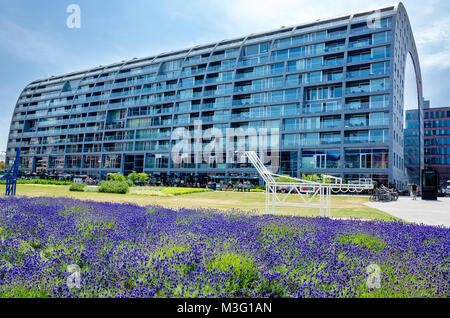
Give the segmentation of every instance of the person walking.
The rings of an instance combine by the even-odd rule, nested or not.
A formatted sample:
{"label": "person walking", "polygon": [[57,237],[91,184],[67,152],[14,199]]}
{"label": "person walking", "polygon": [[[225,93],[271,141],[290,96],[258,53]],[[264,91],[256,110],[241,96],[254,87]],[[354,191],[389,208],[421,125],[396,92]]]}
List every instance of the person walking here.
{"label": "person walking", "polygon": [[417,189],[418,187],[416,183],[414,181],[411,186],[412,196],[413,196],[413,200],[416,200],[417,196]]}

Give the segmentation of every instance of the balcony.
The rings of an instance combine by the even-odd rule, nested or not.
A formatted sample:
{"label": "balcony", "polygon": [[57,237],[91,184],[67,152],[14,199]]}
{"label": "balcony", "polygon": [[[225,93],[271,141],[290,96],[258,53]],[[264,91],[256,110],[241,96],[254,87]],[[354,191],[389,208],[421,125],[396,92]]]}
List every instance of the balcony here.
{"label": "balcony", "polygon": [[230,89],[223,89],[219,90],[207,90],[204,92],[204,96],[215,96],[224,95],[228,95],[232,94],[232,90]]}
{"label": "balcony", "polygon": [[341,30],[339,31],[331,32],[327,34],[327,39],[333,39],[341,37],[346,37],[347,33],[347,30]]}
{"label": "balcony", "polygon": [[268,62],[268,58],[267,56],[263,56],[258,58],[253,58],[241,61],[239,61],[237,66],[240,67],[247,66],[251,66],[266,63]]}
{"label": "balcony", "polygon": [[201,120],[206,123],[209,122],[218,122],[227,121],[231,118],[228,116],[217,116],[213,115],[215,116],[205,116],[201,117]]}
{"label": "balcony", "polygon": [[340,119],[326,120],[321,121],[320,126],[321,129],[328,129],[339,128],[341,125],[341,119],[339,118]]}
{"label": "balcony", "polygon": [[195,75],[203,73],[206,71],[206,67],[202,68],[193,70],[183,70],[181,73],[182,77],[183,76]]}
{"label": "balcony", "polygon": [[202,109],[211,109],[220,108],[229,107],[231,106],[231,102],[216,102],[214,103],[206,103],[202,104]]}
{"label": "balcony", "polygon": [[320,143],[321,145],[325,145],[340,144],[341,140],[340,138],[340,134],[336,135],[322,135],[320,138]]}
{"label": "balcony", "polygon": [[367,133],[366,135],[356,136],[346,136],[344,141],[345,141],[346,144],[350,144],[365,143],[369,143],[369,137]]}
{"label": "balcony", "polygon": [[324,52],[329,53],[333,52],[337,52],[345,49],[345,44],[340,44],[338,45],[334,45],[325,47]]}
{"label": "balcony", "polygon": [[343,73],[332,73],[324,75],[324,77],[325,81],[331,81],[342,80],[343,78]]}
{"label": "balcony", "polygon": [[[139,85],[143,83],[145,81],[141,80],[134,80],[132,81],[128,81],[116,83],[114,83],[114,88],[118,88],[130,86]],[[110,87],[112,86],[110,85],[106,85]]]}
{"label": "balcony", "polygon": [[364,53],[366,54],[350,55],[348,57],[348,63],[362,62],[369,61],[373,58],[372,57],[371,53]]}
{"label": "balcony", "polygon": [[370,93],[370,84],[365,84],[367,85],[363,85],[351,87],[347,87],[346,90],[346,94],[350,94],[365,93]]}
{"label": "balcony", "polygon": [[372,74],[370,69],[362,69],[364,70],[348,71],[347,73],[347,77],[350,78],[367,77],[368,77],[374,74]]}
{"label": "balcony", "polygon": [[183,64],[183,66],[186,66],[198,64],[206,63],[211,59],[208,57],[202,57],[204,58],[189,59],[185,60]]}
{"label": "balcony", "polygon": [[369,102],[364,102],[356,101],[354,102],[350,102],[345,104],[345,110],[352,110],[350,111],[359,110],[364,110],[369,109]]}
{"label": "balcony", "polygon": [[364,127],[368,126],[369,122],[368,117],[367,119],[355,120],[345,120],[345,127],[349,128],[360,127]]}
{"label": "balcony", "polygon": [[141,90],[135,90],[131,91],[117,92],[111,93],[110,97],[112,98],[125,97],[135,95],[139,95],[141,92]]}
{"label": "balcony", "polygon": [[111,124],[106,124],[105,129],[106,130],[118,129],[122,129],[125,128],[125,124],[123,123],[113,123]]}
{"label": "balcony", "polygon": [[242,113],[238,113],[232,114],[231,119],[234,120],[238,120],[236,121],[243,120],[248,120],[250,117],[250,113],[248,112],[240,112]]}
{"label": "balcony", "polygon": [[208,68],[208,72],[212,72],[216,71],[227,70],[234,68],[234,64],[230,64],[226,65],[222,65],[210,66]]}
{"label": "balcony", "polygon": [[177,94],[177,100],[184,100],[188,99],[201,98],[202,96],[202,92],[193,92],[191,93]]}

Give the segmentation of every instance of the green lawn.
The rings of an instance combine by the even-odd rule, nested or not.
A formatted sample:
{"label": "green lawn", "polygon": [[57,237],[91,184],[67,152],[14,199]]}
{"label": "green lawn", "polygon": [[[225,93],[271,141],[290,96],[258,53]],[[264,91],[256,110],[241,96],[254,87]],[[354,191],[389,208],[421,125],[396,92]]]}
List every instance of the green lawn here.
{"label": "green lawn", "polygon": [[[155,204],[172,208],[215,208],[224,210],[233,209],[238,209],[260,214],[264,213],[265,209],[265,198],[264,193],[218,192],[211,192],[197,193],[174,196],[157,196],[139,193],[132,193],[140,188],[132,188],[132,192],[128,194],[115,194],[92,192],[73,192],[69,191],[69,186],[43,185],[17,184],[17,196],[44,196],[67,197],[88,200],[115,202],[131,202],[140,205],[146,205]],[[396,219],[392,216],[379,210],[368,207],[363,203],[368,201],[368,197],[333,196],[331,204],[332,209],[331,213],[333,218],[350,218],[391,220]],[[303,216],[318,216],[318,209],[306,208],[284,207],[277,207],[277,214]],[[0,185],[0,191],[5,192],[5,185]],[[296,198],[291,201],[299,200]]]}

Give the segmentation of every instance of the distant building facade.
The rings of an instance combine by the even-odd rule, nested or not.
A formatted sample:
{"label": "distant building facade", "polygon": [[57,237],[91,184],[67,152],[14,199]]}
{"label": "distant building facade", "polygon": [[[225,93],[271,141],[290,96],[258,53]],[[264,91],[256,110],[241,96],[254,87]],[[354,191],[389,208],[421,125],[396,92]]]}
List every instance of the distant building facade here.
{"label": "distant building facade", "polygon": [[[424,167],[434,169],[439,172],[440,180],[440,186],[445,186],[447,181],[450,180],[450,107],[430,107],[430,101],[424,101],[424,125],[423,123],[424,136],[423,150],[424,156]],[[404,140],[405,140],[405,167],[407,174],[410,178],[410,182],[420,183],[420,175],[419,160],[421,149],[419,137],[420,123],[418,119],[418,110],[406,110],[406,124]]]}
{"label": "distant building facade", "polygon": [[425,167],[433,168],[439,172],[440,182],[441,186],[445,185],[448,180],[450,180],[450,107],[442,107],[434,108],[424,109],[424,155]]}

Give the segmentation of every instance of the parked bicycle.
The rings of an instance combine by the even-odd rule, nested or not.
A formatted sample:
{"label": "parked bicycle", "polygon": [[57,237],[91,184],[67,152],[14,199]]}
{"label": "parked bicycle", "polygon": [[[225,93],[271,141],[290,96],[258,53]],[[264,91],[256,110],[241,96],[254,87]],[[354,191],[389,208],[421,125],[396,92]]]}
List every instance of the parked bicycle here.
{"label": "parked bicycle", "polygon": [[397,201],[399,196],[399,195],[397,191],[393,189],[389,189],[389,188],[383,185],[382,184],[379,188],[374,191],[370,198],[370,201],[376,202],[381,201],[379,202],[384,202]]}

